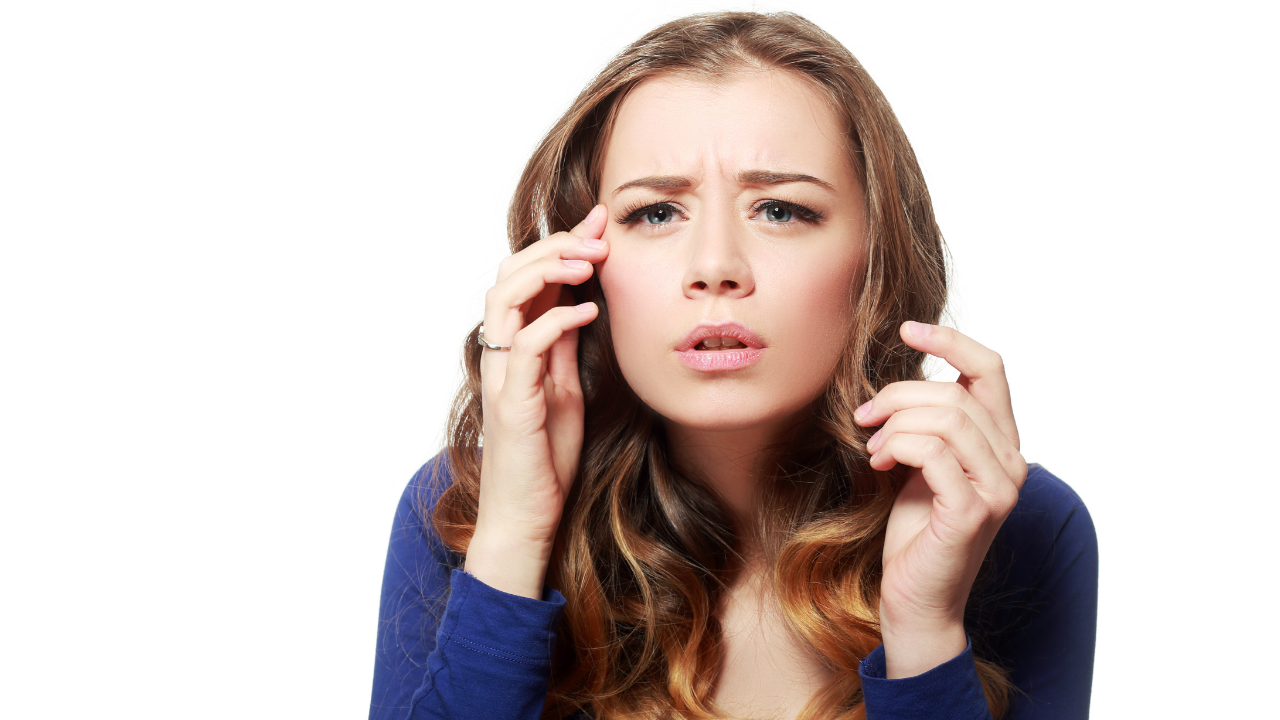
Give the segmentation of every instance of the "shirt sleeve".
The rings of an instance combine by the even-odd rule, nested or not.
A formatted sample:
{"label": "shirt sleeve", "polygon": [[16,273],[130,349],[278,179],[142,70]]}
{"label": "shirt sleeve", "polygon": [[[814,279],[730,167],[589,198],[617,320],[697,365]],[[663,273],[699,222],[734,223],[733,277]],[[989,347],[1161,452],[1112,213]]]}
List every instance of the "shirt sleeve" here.
{"label": "shirt sleeve", "polygon": [[415,501],[419,493],[438,493],[448,482],[432,482],[432,472],[446,472],[447,461],[440,455],[421,469],[403,493],[394,520],[383,579],[370,720],[414,720],[478,717],[500,720],[539,719],[547,695],[556,627],[566,599],[557,591],[545,588],[541,601],[513,595],[492,588],[460,569],[462,557],[449,551],[418,511]]}
{"label": "shirt sleeve", "polygon": [[[1022,548],[1025,558],[1035,552],[1043,558],[1031,568],[1024,585],[1018,586],[1020,616],[1011,624],[1016,630],[1004,633],[997,655],[1006,659],[1016,688],[1007,720],[1085,720],[1089,715],[1095,651],[1098,593],[1099,549],[1094,523],[1083,501],[1069,486],[1040,466],[1034,466],[1023,493],[1028,495],[1028,512],[1022,513],[1008,540]],[[1022,574],[1015,566],[1014,575]]]}
{"label": "shirt sleeve", "polygon": [[928,720],[932,718],[962,720],[991,720],[991,715],[977,674],[971,640],[960,655],[919,675],[908,678],[887,679],[885,654],[883,643],[863,660],[859,668],[863,691],[863,699],[867,720]]}

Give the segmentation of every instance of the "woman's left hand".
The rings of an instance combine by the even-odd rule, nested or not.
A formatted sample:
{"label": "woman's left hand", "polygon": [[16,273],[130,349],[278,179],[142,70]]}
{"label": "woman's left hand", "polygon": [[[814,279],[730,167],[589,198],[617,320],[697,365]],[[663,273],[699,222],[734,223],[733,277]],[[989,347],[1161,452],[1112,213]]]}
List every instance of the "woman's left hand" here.
{"label": "woman's left hand", "polygon": [[908,322],[899,331],[905,343],[914,348],[941,358],[961,373],[956,382],[897,382],[883,388],[872,400],[855,411],[855,421],[862,426],[884,425],[868,442],[872,468],[885,471],[899,463],[912,467],[892,509],[884,539],[880,618],[889,678],[913,677],[959,655],[967,645],[963,623],[964,607],[980,566],[1000,526],[1016,504],[1027,473],[1012,410],[1008,385],[1000,355],[948,327]]}

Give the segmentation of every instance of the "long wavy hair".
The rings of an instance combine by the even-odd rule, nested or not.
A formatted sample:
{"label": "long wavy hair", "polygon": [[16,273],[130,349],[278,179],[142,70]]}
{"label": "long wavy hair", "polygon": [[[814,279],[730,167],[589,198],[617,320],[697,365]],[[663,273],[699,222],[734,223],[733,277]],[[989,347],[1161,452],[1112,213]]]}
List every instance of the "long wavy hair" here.
{"label": "long wavy hair", "polygon": [[[904,473],[872,471],[865,445],[869,431],[855,424],[852,411],[891,382],[923,379],[923,355],[900,342],[897,329],[906,320],[937,322],[945,304],[947,279],[943,242],[914,152],[883,94],[848,49],[818,27],[796,14],[729,13],[701,14],[666,23],[627,47],[586,87],[537,147],[519,182],[507,216],[511,250],[517,252],[548,234],[569,229],[596,204],[605,144],[621,103],[644,80],[674,72],[714,81],[738,71],[780,69],[804,78],[827,101],[847,128],[848,154],[865,191],[868,243],[860,275],[849,289],[855,316],[842,357],[802,429],[769,452],[770,480],[759,484],[759,519],[753,531],[771,568],[772,588],[789,628],[816,651],[833,673],[800,714],[805,720],[864,718],[858,663],[881,642],[878,619],[883,533]],[[585,429],[581,463],[558,530],[546,581],[566,597],[543,718],[558,719],[582,710],[598,718],[717,718],[712,695],[725,655],[717,609],[742,566],[742,541],[723,502],[705,481],[674,466],[660,419],[628,386],[614,355],[606,302],[594,278],[573,290],[574,302],[596,301],[601,316],[580,330],[579,361],[585,401]],[[436,502],[431,521],[448,548],[465,555],[477,517],[482,423],[479,325],[464,340],[465,381],[455,399],[448,430],[448,458],[453,482]],[[1009,706],[1010,682],[1001,667],[981,659],[976,662],[993,717],[1001,718]]]}

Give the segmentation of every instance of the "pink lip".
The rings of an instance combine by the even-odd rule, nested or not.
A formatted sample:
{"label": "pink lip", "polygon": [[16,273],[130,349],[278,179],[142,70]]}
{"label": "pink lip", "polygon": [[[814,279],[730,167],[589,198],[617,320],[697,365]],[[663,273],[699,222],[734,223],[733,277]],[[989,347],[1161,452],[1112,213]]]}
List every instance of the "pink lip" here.
{"label": "pink lip", "polygon": [[[764,344],[759,337],[740,324],[730,322],[719,324],[706,324],[700,325],[687,334],[679,344],[674,348],[684,363],[692,369],[703,372],[715,372],[736,370],[747,367],[758,361],[763,354]],[[693,349],[700,341],[713,337],[726,337],[733,338],[744,344],[745,348],[737,350],[699,351]]]}

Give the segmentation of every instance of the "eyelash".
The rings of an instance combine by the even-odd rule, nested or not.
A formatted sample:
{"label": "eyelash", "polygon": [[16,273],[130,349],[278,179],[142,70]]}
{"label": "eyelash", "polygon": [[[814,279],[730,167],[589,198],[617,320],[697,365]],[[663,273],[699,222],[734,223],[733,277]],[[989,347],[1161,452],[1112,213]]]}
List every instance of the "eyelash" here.
{"label": "eyelash", "polygon": [[[804,223],[814,225],[818,224],[824,217],[823,213],[814,210],[794,202],[777,199],[769,199],[758,202],[752,210],[753,214],[758,213],[769,207],[776,206],[792,211],[798,221]],[[663,201],[656,203],[646,203],[639,201],[625,208],[620,214],[616,222],[623,225],[629,225],[637,223],[642,216],[649,211],[665,207],[670,208],[673,212],[677,212],[672,201]],[[778,224],[795,224],[793,223],[774,223]]]}

